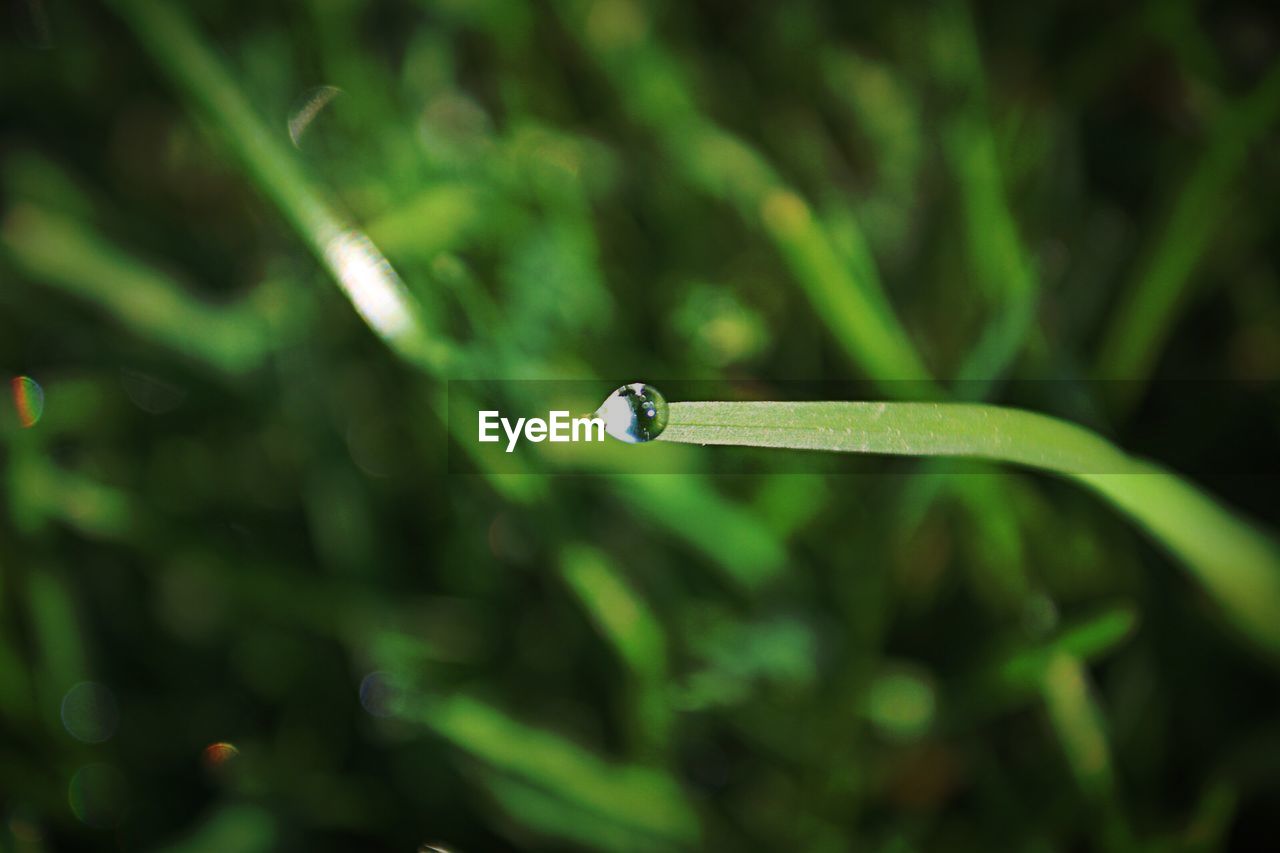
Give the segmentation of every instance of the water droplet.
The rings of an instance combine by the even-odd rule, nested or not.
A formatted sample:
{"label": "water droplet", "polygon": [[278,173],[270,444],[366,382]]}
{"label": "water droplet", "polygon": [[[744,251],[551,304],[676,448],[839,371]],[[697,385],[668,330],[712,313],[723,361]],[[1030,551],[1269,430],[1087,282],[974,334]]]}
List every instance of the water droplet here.
{"label": "water droplet", "polygon": [[118,707],[112,691],[104,685],[86,680],[71,687],[64,696],[61,705],[61,718],[65,728],[73,737],[85,743],[103,743],[114,735],[119,719]]}
{"label": "water droplet", "polygon": [[596,413],[605,422],[605,430],[610,436],[627,443],[643,443],[657,438],[666,427],[668,419],[668,405],[662,394],[652,386],[638,382],[619,387],[605,400]]}
{"label": "water droplet", "polygon": [[11,384],[14,403],[23,427],[28,428],[34,427],[40,419],[44,410],[44,392],[40,385],[32,378],[25,376],[18,376],[11,379]]}

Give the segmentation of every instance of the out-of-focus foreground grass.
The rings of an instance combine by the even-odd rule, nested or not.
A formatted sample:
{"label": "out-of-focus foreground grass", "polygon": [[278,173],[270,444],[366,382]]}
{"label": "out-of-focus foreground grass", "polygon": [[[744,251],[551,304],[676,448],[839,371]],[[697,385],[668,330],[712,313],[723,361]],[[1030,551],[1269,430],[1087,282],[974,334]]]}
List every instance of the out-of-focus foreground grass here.
{"label": "out-of-focus foreground grass", "polygon": [[861,380],[874,396],[1001,401],[1012,383],[1143,454],[1201,461],[1201,485],[1274,533],[1278,412],[1208,411],[1187,379],[1273,383],[1280,374],[1280,25],[1265,4],[767,4],[469,0],[53,4],[14,1],[0,63],[0,361],[14,394],[0,406],[4,498],[0,540],[0,850],[486,850],[1207,849],[1263,843],[1280,831],[1280,671],[1165,553],[1068,484],[987,467],[818,458],[750,451],[731,456],[749,476],[723,476],[722,450],[689,451],[676,474],[448,473],[447,381],[460,378],[600,379],[601,396],[619,382],[664,377],[752,382],[750,394],[791,393],[788,380]]}

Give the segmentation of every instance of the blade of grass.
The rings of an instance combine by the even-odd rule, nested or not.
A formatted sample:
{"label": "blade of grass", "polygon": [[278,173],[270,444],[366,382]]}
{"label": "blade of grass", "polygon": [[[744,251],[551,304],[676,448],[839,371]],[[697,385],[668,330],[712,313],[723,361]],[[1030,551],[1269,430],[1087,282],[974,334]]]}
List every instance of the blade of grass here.
{"label": "blade of grass", "polygon": [[255,184],[274,204],[325,267],[371,329],[410,362],[441,368],[453,357],[452,347],[432,331],[418,304],[378,250],[364,234],[346,224],[324,200],[286,148],[283,129],[276,135],[268,130],[228,73],[177,6],[140,0],[115,0],[114,5],[164,74],[221,136]]}
{"label": "blade of grass", "polygon": [[[878,280],[869,275],[857,276],[841,258],[825,229],[804,200],[789,189],[777,188],[770,191],[760,202],[760,220],[820,316],[855,363],[874,379],[899,389],[909,386],[891,380],[927,380],[929,373],[893,312]],[[873,263],[867,251],[860,267],[872,268]]]}
{"label": "blade of grass", "polygon": [[251,300],[222,307],[207,304],[184,292],[176,282],[97,236],[94,232],[73,220],[24,204],[9,213],[0,228],[0,255],[11,260],[24,274],[103,307],[131,331],[229,373],[242,373],[259,365],[273,344],[270,325]]}
{"label": "blade of grass", "polygon": [[268,811],[256,805],[234,803],[222,806],[199,822],[185,837],[159,849],[159,853],[215,853],[231,849],[247,853],[272,850],[278,846],[278,828],[274,819]]}
{"label": "blade of grass", "polygon": [[668,474],[656,477],[643,474],[616,474],[613,479],[619,499],[679,535],[722,569],[725,576],[742,589],[759,590],[785,570],[787,559],[786,550],[778,539],[759,524],[750,512],[723,498],[699,476],[686,474]]}
{"label": "blade of grass", "polygon": [[576,594],[598,629],[615,649],[619,656],[639,679],[649,682],[661,682],[665,676],[667,652],[665,634],[660,624],[643,600],[610,563],[604,554],[588,546],[574,545],[562,549],[561,569],[571,590]]}
{"label": "blade of grass", "polygon": [[632,677],[627,705],[644,744],[659,747],[668,741],[671,725],[671,711],[666,700],[668,643],[663,626],[640,593],[632,587],[606,554],[588,546],[575,544],[561,550],[560,569],[567,586],[577,597],[600,633],[631,672]]}
{"label": "blade of grass", "polygon": [[1092,796],[1105,796],[1111,789],[1114,781],[1102,714],[1091,694],[1087,674],[1076,658],[1062,654],[1053,654],[1045,670],[1041,688],[1052,725],[1059,732],[1070,764],[1080,786]]}
{"label": "blade of grass", "polygon": [[1026,249],[1009,202],[987,95],[987,85],[980,45],[971,12],[965,3],[949,2],[938,5],[933,28],[935,74],[959,101],[956,112],[944,125],[943,149],[957,183],[962,204],[969,261],[981,290],[987,294],[995,315],[959,369],[959,394],[980,401],[1016,359],[1030,339],[1041,337],[1035,317],[1041,285],[1031,255]]}
{"label": "blade of grass", "polygon": [[[331,272],[334,279],[372,329],[401,357],[438,379],[455,368],[473,368],[476,360],[463,354],[442,337],[430,335],[427,324],[413,306],[402,283],[374,245],[359,231],[345,227],[321,198],[282,141],[285,131],[273,136],[252,109],[237,85],[178,7],[141,0],[116,0],[115,6],[180,95],[189,101],[195,112],[217,130],[248,175]],[[768,532],[750,524],[746,514],[692,477],[690,489],[701,486],[690,500],[715,509],[719,518],[732,519],[762,545],[761,558],[747,563],[746,575],[764,574],[782,565],[782,546]],[[738,567],[728,565],[719,539],[702,527],[667,512],[666,501],[633,501],[631,506],[669,529],[732,571]],[[508,478],[497,472],[487,472],[491,483],[506,497],[522,502],[531,501],[546,484],[541,478],[514,473]],[[619,489],[625,494],[631,492],[622,481]],[[494,373],[501,372],[501,365],[491,364]]]}
{"label": "blade of grass", "polygon": [[608,28],[592,26],[590,9],[580,3],[563,3],[560,8],[567,23],[599,63],[619,93],[623,107],[658,138],[672,164],[695,188],[733,203],[750,223],[760,226],[773,243],[814,308],[851,360],[872,379],[884,383],[887,393],[899,393],[908,386],[890,381],[907,379],[926,380],[931,376],[877,281],[857,274],[842,260],[825,228],[804,200],[784,183],[765,159],[750,146],[702,116],[677,63],[655,39],[643,38],[650,24],[639,7],[629,8],[622,26]]}
{"label": "blade of grass", "polygon": [[[1122,297],[1105,330],[1097,358],[1096,372],[1107,379],[1144,380],[1149,374],[1193,282],[1194,271],[1217,229],[1227,221],[1227,189],[1244,167],[1248,151],[1280,117],[1280,64],[1247,96],[1231,107],[1218,125],[1212,142],[1179,191],[1168,217],[1144,263]],[[1116,383],[1117,390],[1127,396],[1118,403],[1128,405],[1141,387],[1141,381]]]}
{"label": "blade of grass", "polygon": [[411,702],[400,714],[407,720],[423,723],[448,742],[501,773],[561,805],[565,813],[611,824],[613,828],[634,838],[637,849],[676,849],[694,843],[700,833],[699,820],[675,781],[665,772],[642,765],[613,763],[554,733],[527,725],[478,700],[460,694],[444,698]]}
{"label": "blade of grass", "polygon": [[1041,688],[1049,720],[1081,790],[1098,810],[1100,819],[1092,828],[1100,849],[1129,850],[1133,848],[1132,834],[1123,815],[1117,796],[1113,760],[1106,728],[1105,715],[1094,693],[1087,670],[1077,657],[1057,652],[1050,659]]}
{"label": "blade of grass", "polygon": [[1128,455],[1093,432],[1073,424],[1028,411],[979,404],[838,402],[684,402],[671,404],[669,425],[658,440],[717,445],[732,445],[879,454],[975,458],[1015,464],[1068,476],[1104,497],[1182,561],[1240,629],[1272,653],[1280,654],[1280,548],[1274,540],[1234,515],[1196,487],[1156,465]]}
{"label": "blade of grass", "polygon": [[942,706],[946,712],[945,728],[950,731],[962,731],[997,715],[1018,711],[1038,699],[1051,661],[1060,655],[1086,663],[1098,660],[1113,653],[1132,637],[1138,622],[1136,612],[1130,604],[1114,605],[1070,625],[1051,638],[1028,645],[1021,638],[1015,643],[1003,644],[984,659],[978,668],[959,679],[948,689]]}
{"label": "blade of grass", "polygon": [[1064,655],[1073,658],[1091,660],[1110,652],[1132,636],[1137,624],[1137,615],[1131,605],[1116,605],[1065,629],[1048,643],[1030,648],[1019,649],[1002,658],[990,674],[1000,686],[1000,690],[1014,695],[1034,689],[1044,681],[1051,660]]}

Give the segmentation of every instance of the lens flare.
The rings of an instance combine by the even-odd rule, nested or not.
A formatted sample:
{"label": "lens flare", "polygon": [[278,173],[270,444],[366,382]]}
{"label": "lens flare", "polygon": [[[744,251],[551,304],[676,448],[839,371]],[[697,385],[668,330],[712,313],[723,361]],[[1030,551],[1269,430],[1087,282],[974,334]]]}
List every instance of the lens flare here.
{"label": "lens flare", "polygon": [[86,680],[71,687],[64,696],[61,705],[61,719],[68,733],[84,743],[101,743],[110,739],[115,733],[119,720],[119,713],[114,694],[107,686]]}
{"label": "lens flare", "polygon": [[217,742],[209,745],[203,750],[203,759],[206,766],[210,768],[221,767],[239,755],[239,748],[228,742]]}
{"label": "lens flare", "polygon": [[399,708],[403,697],[401,689],[389,673],[381,671],[374,671],[365,676],[360,685],[359,692],[359,700],[366,712],[375,717],[385,718],[393,716]]}
{"label": "lens flare", "polygon": [[125,812],[128,799],[127,783],[123,775],[113,766],[99,763],[82,766],[73,776],[68,786],[68,802],[72,812],[81,822],[91,827],[102,829],[116,826]]}
{"label": "lens flare", "polygon": [[40,385],[32,378],[25,376],[16,376],[11,381],[12,391],[14,402],[20,421],[24,428],[32,428],[39,422],[44,410],[44,392]]}

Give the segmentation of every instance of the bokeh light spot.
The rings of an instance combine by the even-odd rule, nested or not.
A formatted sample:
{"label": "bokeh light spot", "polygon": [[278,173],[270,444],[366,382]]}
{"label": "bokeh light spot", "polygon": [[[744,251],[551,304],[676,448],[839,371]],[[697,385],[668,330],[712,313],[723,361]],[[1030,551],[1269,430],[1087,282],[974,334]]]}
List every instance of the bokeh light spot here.
{"label": "bokeh light spot", "polygon": [[44,410],[44,392],[40,385],[33,379],[27,376],[16,376],[11,381],[12,393],[16,410],[23,428],[32,428],[39,422]]}
{"label": "bokeh light spot", "polygon": [[886,735],[900,740],[913,740],[924,734],[932,724],[935,712],[936,701],[933,687],[923,677],[907,672],[899,671],[881,675],[871,686],[868,698],[867,712],[872,722]]}
{"label": "bokeh light spot", "polygon": [[127,783],[123,775],[113,766],[101,763],[94,763],[83,766],[72,776],[68,788],[68,800],[71,810],[78,820],[90,827],[101,829],[109,828],[118,824],[126,809],[128,800]]}
{"label": "bokeh light spot", "polygon": [[186,397],[186,391],[178,386],[151,375],[135,370],[121,369],[121,383],[125,393],[134,404],[147,413],[157,415],[169,413],[179,407]]}
{"label": "bokeh light spot", "polygon": [[86,680],[71,687],[64,696],[61,705],[61,719],[66,730],[75,738],[85,743],[101,743],[111,738],[115,733],[119,719],[118,707],[113,693],[107,686]]}
{"label": "bokeh light spot", "polygon": [[811,217],[806,203],[798,196],[789,190],[773,190],[766,196],[761,205],[761,215],[767,227],[771,230],[782,233],[794,233],[805,227]]}
{"label": "bokeh light spot", "polygon": [[391,717],[397,712],[402,696],[402,691],[390,674],[383,671],[374,671],[366,675],[360,684],[359,695],[361,706],[372,716],[383,718]]}
{"label": "bokeh light spot", "polygon": [[239,755],[239,748],[228,742],[217,742],[209,745],[203,750],[203,759],[206,766],[212,769],[222,767]]}
{"label": "bokeh light spot", "polygon": [[[23,807],[19,807],[12,812],[8,819],[8,829],[14,840],[23,845],[36,845],[44,839],[44,832],[33,810]],[[21,845],[18,849],[24,849]]]}

